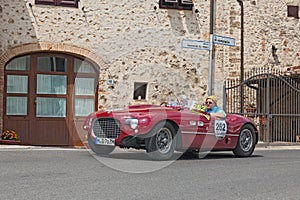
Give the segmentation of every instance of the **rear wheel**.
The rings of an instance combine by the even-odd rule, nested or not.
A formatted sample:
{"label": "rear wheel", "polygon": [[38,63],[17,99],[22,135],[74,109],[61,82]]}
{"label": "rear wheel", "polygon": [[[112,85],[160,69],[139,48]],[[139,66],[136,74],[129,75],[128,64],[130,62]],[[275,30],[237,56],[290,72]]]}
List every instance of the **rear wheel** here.
{"label": "rear wheel", "polygon": [[115,146],[99,145],[95,144],[91,138],[89,134],[88,136],[88,143],[92,151],[99,155],[107,155],[113,151],[115,147]]}
{"label": "rear wheel", "polygon": [[174,152],[176,145],[176,139],[175,134],[176,136],[176,130],[173,125],[169,122],[160,122],[159,124],[155,126],[151,132],[153,136],[148,140],[147,139],[148,142],[147,147],[148,155],[151,159],[158,160],[167,160],[171,158]]}
{"label": "rear wheel", "polygon": [[246,157],[251,156],[254,150],[256,143],[256,136],[254,127],[248,124],[246,124],[246,125],[242,127],[236,147],[233,151],[234,155],[238,156],[239,157]]}

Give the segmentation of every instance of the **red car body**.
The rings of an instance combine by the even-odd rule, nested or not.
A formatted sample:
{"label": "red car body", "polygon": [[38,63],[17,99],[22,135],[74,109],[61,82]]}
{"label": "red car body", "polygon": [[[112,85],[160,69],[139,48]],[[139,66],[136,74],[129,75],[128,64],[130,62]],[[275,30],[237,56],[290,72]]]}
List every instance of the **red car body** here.
{"label": "red car body", "polygon": [[[225,122],[221,120],[221,126],[219,128],[224,129],[221,135],[216,134],[218,124],[214,124],[217,120],[211,117],[209,113],[194,111],[178,106],[134,105],[122,110],[102,111],[91,113],[86,119],[84,125],[84,129],[88,131],[88,139],[92,150],[98,154],[108,154],[117,146],[127,148],[146,149],[152,159],[163,160],[171,158],[174,150],[182,151],[191,150],[201,151],[203,150],[207,151],[226,150],[234,151],[235,155],[240,156],[251,156],[257,142],[258,132],[255,123],[246,117],[234,114],[227,114]],[[155,154],[151,156],[151,152],[156,152]]]}

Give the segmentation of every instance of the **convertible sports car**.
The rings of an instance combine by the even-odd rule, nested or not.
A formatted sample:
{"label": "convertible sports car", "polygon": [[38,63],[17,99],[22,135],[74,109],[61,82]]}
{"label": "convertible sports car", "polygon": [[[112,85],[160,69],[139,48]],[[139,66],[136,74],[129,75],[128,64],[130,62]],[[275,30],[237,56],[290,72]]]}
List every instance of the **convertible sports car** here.
{"label": "convertible sports car", "polygon": [[250,119],[236,114],[227,114],[226,119],[216,119],[212,117],[207,113],[188,109],[181,106],[138,105],[134,105],[122,110],[100,111],[92,113],[87,117],[83,127],[88,133],[88,143],[93,152],[100,155],[105,155],[111,153],[116,146],[123,148],[145,149],[150,158],[156,160],[168,160],[174,155],[174,151],[182,152],[189,151],[233,151],[234,155],[241,157],[251,156],[257,143],[258,133],[256,126]]}

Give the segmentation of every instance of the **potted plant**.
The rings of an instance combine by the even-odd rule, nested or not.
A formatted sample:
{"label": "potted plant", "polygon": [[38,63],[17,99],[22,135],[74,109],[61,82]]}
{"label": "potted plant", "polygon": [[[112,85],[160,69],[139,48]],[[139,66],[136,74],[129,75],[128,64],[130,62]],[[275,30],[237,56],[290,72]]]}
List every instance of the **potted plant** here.
{"label": "potted plant", "polygon": [[17,131],[11,130],[7,130],[3,131],[0,135],[0,143],[3,144],[18,144],[20,143],[19,139],[19,135],[15,132]]}
{"label": "potted plant", "polygon": [[252,103],[247,104],[245,108],[246,110],[246,112],[251,113],[255,113],[256,111],[256,104],[252,102]]}

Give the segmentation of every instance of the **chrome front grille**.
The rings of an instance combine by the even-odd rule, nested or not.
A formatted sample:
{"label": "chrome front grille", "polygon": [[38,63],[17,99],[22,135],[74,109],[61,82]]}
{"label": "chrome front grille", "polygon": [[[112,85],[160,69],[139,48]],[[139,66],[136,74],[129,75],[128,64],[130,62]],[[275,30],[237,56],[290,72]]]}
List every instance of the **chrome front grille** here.
{"label": "chrome front grille", "polygon": [[94,121],[92,129],[93,129],[93,134],[94,132],[95,136],[103,138],[118,138],[121,132],[120,123],[118,120],[111,118],[99,118]]}

